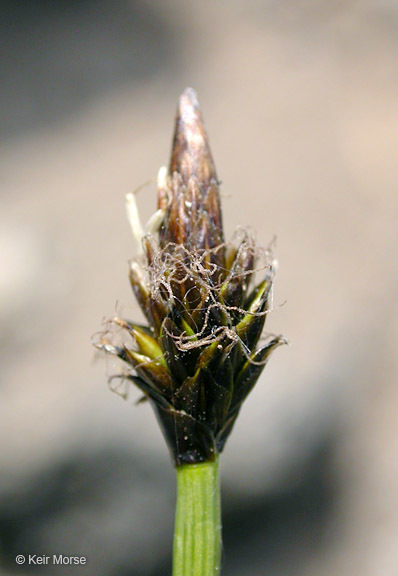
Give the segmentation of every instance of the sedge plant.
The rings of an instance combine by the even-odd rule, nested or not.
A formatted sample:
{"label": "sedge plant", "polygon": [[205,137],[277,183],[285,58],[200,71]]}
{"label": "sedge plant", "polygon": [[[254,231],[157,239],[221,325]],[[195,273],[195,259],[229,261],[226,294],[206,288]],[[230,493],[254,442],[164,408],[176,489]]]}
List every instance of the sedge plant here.
{"label": "sedge plant", "polygon": [[[281,336],[263,335],[266,317],[272,306],[272,290],[275,266],[271,250],[260,250],[252,235],[241,228],[229,243],[224,238],[218,180],[196,94],[188,87],[179,98],[170,164],[159,171],[157,209],[143,231],[133,193],[127,195],[127,213],[134,234],[139,241],[139,255],[130,262],[130,280],[133,291],[147,321],[144,325],[119,317],[112,318],[96,343],[97,347],[121,359],[124,367],[118,377],[131,382],[142,391],[144,400],[149,401],[157,417],[177,472],[177,498],[173,558],[173,576],[213,576],[220,573],[221,553],[221,527],[219,458],[245,399],[253,388],[273,350],[286,342]],[[261,281],[254,281],[260,272]]]}

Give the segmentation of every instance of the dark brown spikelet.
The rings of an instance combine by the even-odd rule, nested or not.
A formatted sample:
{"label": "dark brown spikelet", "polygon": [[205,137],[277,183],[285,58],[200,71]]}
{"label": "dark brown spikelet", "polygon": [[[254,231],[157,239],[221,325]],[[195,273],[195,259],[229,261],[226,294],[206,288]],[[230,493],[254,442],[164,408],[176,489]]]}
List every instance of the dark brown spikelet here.
{"label": "dark brown spikelet", "polygon": [[[161,228],[159,236],[159,245],[162,250],[169,243],[182,244],[189,250],[201,251],[220,247],[216,254],[220,266],[224,266],[223,255],[223,246],[224,241],[218,181],[196,94],[193,89],[187,88],[181,96],[178,105],[172,151],[169,169],[169,187],[167,191],[167,199],[164,222]],[[162,204],[162,198],[159,198],[158,205]]]}
{"label": "dark brown spikelet", "polygon": [[[130,280],[138,302],[148,322],[145,327],[117,318],[112,321],[126,333],[134,344],[113,344],[104,336],[97,346],[123,360],[127,368],[124,376],[139,387],[152,404],[176,465],[213,460],[222,450],[243,402],[254,386],[273,350],[286,341],[280,336],[268,337],[263,344],[258,345],[271,304],[273,266],[269,259],[262,267],[258,265],[259,250],[247,232],[241,232],[236,242],[227,245],[224,240],[218,181],[196,94],[188,87],[179,99],[170,165],[159,181],[158,200],[159,228],[142,238],[144,257],[131,263]],[[256,267],[264,270],[265,279],[251,288]]]}

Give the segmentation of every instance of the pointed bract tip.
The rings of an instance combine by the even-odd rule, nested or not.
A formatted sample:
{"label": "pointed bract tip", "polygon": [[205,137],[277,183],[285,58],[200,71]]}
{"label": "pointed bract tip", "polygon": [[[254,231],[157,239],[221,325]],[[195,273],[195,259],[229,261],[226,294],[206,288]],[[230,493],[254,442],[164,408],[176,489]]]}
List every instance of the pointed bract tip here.
{"label": "pointed bract tip", "polygon": [[217,180],[216,173],[206,134],[202,117],[196,93],[192,88],[186,88],[179,99],[177,111],[174,138],[169,172],[171,176],[176,172],[180,174],[183,184],[187,184],[191,176],[195,176],[199,185],[202,189],[207,189],[212,179]]}
{"label": "pointed bract tip", "polygon": [[187,87],[180,96],[178,105],[178,109],[180,112],[189,108],[190,107],[198,110],[200,109],[196,91],[192,87]]}

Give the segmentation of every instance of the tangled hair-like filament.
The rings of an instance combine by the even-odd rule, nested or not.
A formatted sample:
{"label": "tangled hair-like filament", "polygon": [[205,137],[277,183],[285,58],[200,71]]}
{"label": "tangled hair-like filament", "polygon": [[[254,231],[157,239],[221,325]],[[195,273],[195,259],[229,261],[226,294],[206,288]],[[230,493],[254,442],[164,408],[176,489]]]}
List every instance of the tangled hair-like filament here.
{"label": "tangled hair-like filament", "polygon": [[[244,316],[265,317],[272,309],[272,305],[258,311],[226,303],[222,296],[222,290],[228,282],[240,282],[248,284],[253,276],[257,273],[265,271],[271,294],[274,271],[274,261],[272,255],[272,247],[265,249],[258,247],[254,238],[248,231],[241,228],[235,232],[232,241],[204,250],[189,250],[183,245],[170,242],[161,249],[154,236],[148,235],[143,238],[144,251],[145,256],[140,257],[140,263],[147,276],[147,285],[152,299],[165,305],[167,310],[171,310],[178,303],[191,320],[191,328],[196,325],[191,312],[203,312],[200,325],[189,335],[183,330],[178,334],[172,333],[164,324],[162,329],[167,336],[172,339],[177,349],[184,352],[205,347],[218,342],[226,351],[231,351],[236,345],[240,345],[241,352],[249,363],[260,366],[266,364],[267,358],[258,361],[253,359],[253,353],[237,332],[231,321],[231,314]],[[104,330],[97,335],[94,345],[99,349],[116,356],[122,357],[122,351],[137,350],[129,326],[129,322],[116,315],[104,321]],[[109,377],[109,387],[122,396],[127,397],[123,383],[139,369],[162,359],[160,356],[124,369],[121,373]],[[185,300],[194,289],[200,293],[200,303],[192,310],[187,309],[177,294],[176,286],[187,286],[188,282],[190,287],[184,293]],[[211,318],[216,309],[228,319],[227,325],[211,326]],[[225,254],[226,268],[214,262],[221,251]],[[117,386],[112,386],[115,379],[122,380]],[[273,336],[267,333],[266,340]],[[129,343],[124,339],[129,335]]]}

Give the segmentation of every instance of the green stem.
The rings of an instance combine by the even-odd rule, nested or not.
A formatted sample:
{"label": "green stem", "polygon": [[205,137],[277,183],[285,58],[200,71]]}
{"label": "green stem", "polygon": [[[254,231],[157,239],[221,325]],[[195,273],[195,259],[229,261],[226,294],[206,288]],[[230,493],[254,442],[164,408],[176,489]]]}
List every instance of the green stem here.
{"label": "green stem", "polygon": [[220,574],[221,543],[221,517],[218,457],[214,462],[207,462],[199,464],[183,465],[177,468],[177,501],[175,527],[173,559],[173,576],[214,576]]}

